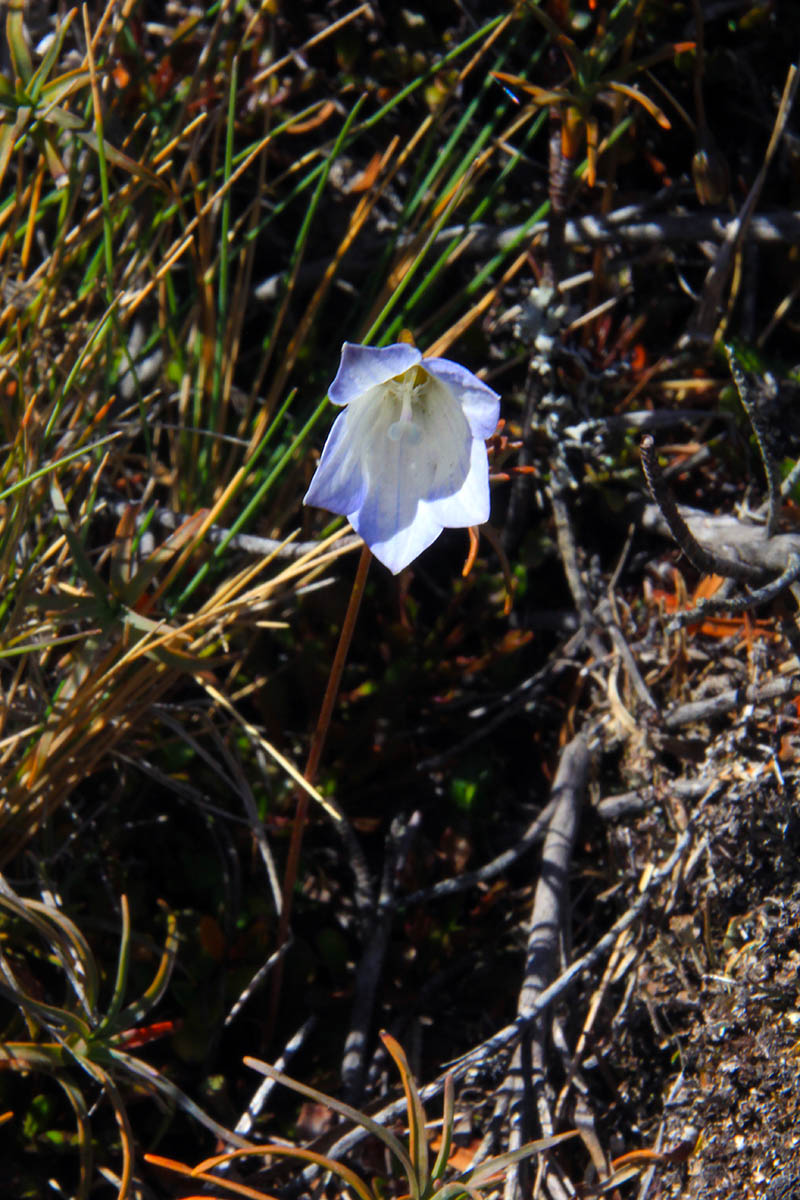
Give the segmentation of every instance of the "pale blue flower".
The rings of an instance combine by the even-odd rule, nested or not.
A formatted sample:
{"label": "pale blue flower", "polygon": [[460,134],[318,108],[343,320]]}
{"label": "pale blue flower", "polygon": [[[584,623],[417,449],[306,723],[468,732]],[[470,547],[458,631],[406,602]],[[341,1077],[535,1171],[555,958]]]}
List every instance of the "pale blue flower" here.
{"label": "pale blue flower", "polygon": [[377,558],[396,574],[437,538],[444,528],[474,526],[489,520],[489,471],[485,440],[496,430],[500,397],[466,368],[443,358],[423,358],[418,349],[402,343],[380,348],[344,343],[338,372],[329,390],[330,401],[343,408],[332,427],[304,502],[346,516]]}

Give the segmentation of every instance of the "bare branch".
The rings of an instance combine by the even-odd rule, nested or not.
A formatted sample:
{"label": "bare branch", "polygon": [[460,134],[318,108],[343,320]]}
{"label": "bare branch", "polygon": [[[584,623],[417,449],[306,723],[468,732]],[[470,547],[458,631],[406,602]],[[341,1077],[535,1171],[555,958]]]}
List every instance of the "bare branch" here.
{"label": "bare branch", "polygon": [[725,557],[701,545],[693,535],[688,525],[679,511],[674,499],[665,484],[657,464],[653,439],[649,434],[641,439],[641,460],[648,487],[670,531],[686,557],[703,573],[714,574],[743,581],[758,582],[763,578],[763,571],[751,564]]}

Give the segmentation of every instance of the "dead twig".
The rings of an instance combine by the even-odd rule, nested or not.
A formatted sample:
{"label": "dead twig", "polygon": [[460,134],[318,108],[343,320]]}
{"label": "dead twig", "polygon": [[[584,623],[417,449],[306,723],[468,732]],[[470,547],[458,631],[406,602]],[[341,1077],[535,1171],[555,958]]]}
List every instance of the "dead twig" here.
{"label": "dead twig", "polygon": [[771,603],[800,579],[800,556],[792,553],[785,571],[775,580],[743,596],[717,599],[713,598],[699,600],[691,608],[677,614],[667,627],[667,632],[672,633],[687,625],[695,624],[707,616],[724,612],[734,614],[741,613],[763,604]]}
{"label": "dead twig", "polygon": [[[566,939],[565,928],[567,923],[568,873],[590,761],[590,754],[585,737],[579,734],[571,740],[562,754],[553,788],[553,807],[545,838],[540,876],[536,888],[529,930],[524,977],[518,1003],[519,1018],[526,1019],[532,1011],[537,1000],[555,975],[560,951]],[[552,1116],[546,1093],[546,1036],[545,1013],[542,1009],[530,1026],[530,1043],[525,1037],[515,1052],[502,1090],[506,1096],[510,1121],[509,1150],[517,1149],[533,1136],[531,1098],[535,1099],[541,1130],[545,1136],[553,1132]],[[508,1170],[504,1193],[506,1200],[516,1200],[524,1186],[525,1171],[519,1163]]]}
{"label": "dead twig", "polygon": [[[725,211],[687,214],[653,213],[643,206],[627,206],[605,216],[585,216],[566,221],[563,233],[565,246],[572,247],[618,244],[642,248],[697,243],[724,242],[738,221]],[[548,238],[548,221],[542,221],[531,226],[493,227],[479,224],[447,226],[438,233],[431,246],[444,246],[456,238],[464,238],[463,257],[468,260],[485,260],[499,251]],[[800,212],[785,211],[753,216],[744,236],[747,241],[762,244],[796,244],[800,239]],[[342,273],[350,283],[358,283],[371,269],[378,244],[370,245],[365,241],[361,248],[350,252],[344,260]],[[313,286],[322,278],[331,260],[326,257],[301,265],[296,277],[296,286],[302,290]],[[285,271],[266,278],[253,289],[253,298],[263,303],[273,303],[288,279]],[[414,234],[398,240],[398,246],[412,245]]]}
{"label": "dead twig", "polygon": [[[783,573],[792,554],[800,555],[800,535],[787,533],[764,539],[763,526],[749,524],[730,514],[708,514],[700,510],[681,505],[676,507],[681,519],[689,529],[692,540],[700,545],[702,550],[712,554],[710,547],[714,547],[727,556],[734,557],[739,564],[756,569],[759,577],[748,582],[761,582],[766,575]],[[659,504],[647,504],[639,512],[639,525],[644,530],[668,536],[673,532]]]}
{"label": "dead twig", "polygon": [[[566,246],[597,245],[617,242],[646,247],[666,244],[683,244],[697,242],[724,242],[738,227],[738,218],[733,218],[728,211],[682,214],[673,212],[655,213],[648,207],[638,205],[621,207],[605,216],[588,215],[568,220],[564,227],[564,238]],[[471,234],[472,239],[465,253],[470,257],[483,257],[516,244],[524,238],[533,239],[547,237],[548,222],[542,221],[526,230],[525,225],[501,229],[477,225],[448,227],[440,232],[438,239],[445,243],[455,236]],[[800,212],[785,211],[752,216],[744,236],[759,243],[795,243],[800,237]]]}
{"label": "dead twig", "polygon": [[576,541],[570,511],[565,499],[568,473],[565,464],[560,461],[560,447],[556,446],[552,466],[553,482],[548,492],[552,507],[558,548],[566,578],[590,649],[595,658],[602,659],[605,655],[605,648],[596,631],[598,622],[581,572]]}
{"label": "dead twig", "polygon": [[536,1000],[553,978],[558,957],[559,940],[563,929],[567,891],[568,870],[577,829],[579,811],[590,763],[590,752],[584,735],[578,734],[570,741],[562,753],[553,787],[554,807],[545,838],[540,876],[536,890],[529,931],[524,980],[519,999],[518,1012],[522,1018],[531,1013]]}
{"label": "dead twig", "polygon": [[356,974],[354,999],[350,1027],[346,1040],[341,1073],[345,1099],[352,1104],[359,1099],[362,1091],[368,1045],[368,1033],[374,1014],[375,997],[391,933],[392,920],[396,909],[396,882],[412,841],[417,835],[421,822],[421,814],[416,811],[408,822],[399,816],[392,822],[387,841],[382,877],[375,915]]}
{"label": "dead twig", "polygon": [[683,857],[692,839],[691,827],[687,827],[681,834],[670,856],[662,866],[654,871],[636,901],[585,954],[571,964],[534,1001],[527,1019],[519,1018],[449,1065],[456,1079],[463,1077],[463,1073],[491,1060],[502,1051],[515,1044],[523,1028],[545,1009],[577,979],[613,948],[620,933],[631,926],[645,909],[655,888],[670,876]]}
{"label": "dead twig", "polygon": [[[235,1132],[248,1137],[277,1083],[274,1079],[264,1078],[250,1100],[247,1108],[235,1126]],[[281,1071],[285,1071],[292,1058],[302,1047],[317,1024],[317,1018],[312,1015],[289,1040],[282,1055],[275,1061],[274,1066]],[[224,1164],[218,1171],[222,1174],[229,1164]]]}
{"label": "dead twig", "polygon": [[[548,491],[553,511],[557,543],[568,584],[583,626],[588,631],[595,626],[595,618],[591,602],[581,574],[576,545],[570,514],[564,498],[564,483],[554,463],[554,475],[557,481]],[[604,649],[595,650],[593,646],[593,652],[602,657]]]}
{"label": "dead twig", "polygon": [[[212,524],[203,532],[203,541],[214,546],[225,542],[226,548],[264,557],[271,556],[279,558],[298,559],[318,548],[318,542],[305,542],[280,540],[248,534],[235,533],[223,526]],[[195,519],[197,515],[191,516],[174,512],[156,504],[151,513],[143,510],[133,518],[134,528],[139,529],[147,519],[166,529],[175,530]],[[119,518],[127,514],[133,509],[140,507],[137,503],[126,501],[108,501],[104,508]],[[352,532],[342,537],[336,544],[337,552],[343,553],[363,545],[362,539]]]}
{"label": "dead twig", "polygon": [[581,442],[584,438],[613,433],[623,433],[629,430],[648,431],[712,420],[723,420],[733,424],[732,414],[714,412],[708,409],[682,409],[657,411],[636,410],[625,413],[585,419],[576,425],[568,426],[564,432],[574,441]]}
{"label": "dead twig", "polygon": [[512,847],[481,867],[452,878],[440,881],[428,888],[422,889],[402,899],[401,903],[405,907],[416,905],[426,905],[433,901],[445,898],[488,882],[507,873],[511,866],[527,853],[545,837],[557,803],[555,797],[546,806]]}
{"label": "dead twig", "polygon": [[597,606],[597,613],[603,624],[604,628],[611,638],[617,652],[625,667],[629,679],[641,703],[653,712],[657,711],[657,706],[642,676],[637,663],[620,626],[614,616],[612,601],[607,597]]}
{"label": "dead twig", "polygon": [[664,481],[657,464],[653,438],[645,434],[640,444],[642,466],[649,490],[671,533],[685,555],[704,574],[714,574],[747,582],[760,582],[763,578],[763,570],[749,563],[726,557],[702,544],[695,538]]}
{"label": "dead twig", "polygon": [[798,691],[798,677],[796,671],[784,677],[780,677],[763,684],[739,688],[728,689],[711,697],[677,706],[664,717],[664,725],[667,730],[674,730],[698,721],[712,719],[748,704],[757,704],[784,697]]}

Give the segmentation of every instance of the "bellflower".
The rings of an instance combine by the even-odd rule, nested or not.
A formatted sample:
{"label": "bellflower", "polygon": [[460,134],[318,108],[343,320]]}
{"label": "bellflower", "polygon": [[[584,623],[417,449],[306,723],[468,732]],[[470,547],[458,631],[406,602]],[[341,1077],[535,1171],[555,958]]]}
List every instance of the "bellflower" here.
{"label": "bellflower", "polygon": [[423,358],[419,350],[403,343],[377,348],[345,342],[338,371],[328,393],[332,402],[343,409],[333,424],[304,502],[346,516],[379,560],[395,574],[412,561],[447,528],[477,525],[488,520],[490,506],[486,439],[496,430],[500,397],[466,368],[443,358]]}

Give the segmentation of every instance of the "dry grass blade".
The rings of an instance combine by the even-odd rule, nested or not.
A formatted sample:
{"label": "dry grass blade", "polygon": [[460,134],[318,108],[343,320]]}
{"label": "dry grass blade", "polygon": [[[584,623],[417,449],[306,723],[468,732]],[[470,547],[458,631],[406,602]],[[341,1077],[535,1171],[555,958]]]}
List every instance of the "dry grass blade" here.
{"label": "dry grass blade", "polygon": [[[272,578],[254,588],[254,577],[271,566],[268,559],[243,570],[236,579],[225,580],[198,613],[179,622],[146,618],[140,608],[145,586],[150,585],[149,608],[161,589],[158,572],[196,543],[197,531],[191,527],[171,536],[148,560],[140,588],[134,578],[125,589],[138,597],[139,612],[124,607],[108,593],[109,608],[96,608],[105,598],[83,590],[75,594],[64,588],[52,590],[51,620],[68,623],[85,610],[100,620],[101,634],[74,646],[54,640],[62,652],[55,700],[43,702],[43,711],[49,711],[35,737],[19,735],[16,745],[11,740],[4,767],[5,785],[0,808],[0,829],[4,830],[3,862],[14,855],[43,820],[121,744],[152,724],[152,708],[178,680],[192,675],[227,712],[233,709],[211,681],[206,648],[259,609],[267,609],[293,589],[307,585],[331,561],[328,542],[277,570]],[[265,738],[259,741],[296,783],[303,777]],[[48,657],[53,641],[40,652],[42,678],[48,671]],[[86,569],[96,590],[103,586],[87,561]],[[311,788],[314,799],[336,812]],[[76,552],[80,546],[71,533]]]}

